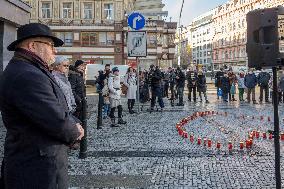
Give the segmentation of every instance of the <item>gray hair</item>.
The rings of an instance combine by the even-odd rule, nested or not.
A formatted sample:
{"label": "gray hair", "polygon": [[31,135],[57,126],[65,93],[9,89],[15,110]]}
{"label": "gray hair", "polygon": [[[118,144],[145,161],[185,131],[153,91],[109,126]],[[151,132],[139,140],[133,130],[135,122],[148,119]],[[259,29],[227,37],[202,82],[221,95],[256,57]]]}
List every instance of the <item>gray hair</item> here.
{"label": "gray hair", "polygon": [[56,56],[55,61],[53,64],[53,66],[57,66],[63,63],[63,62],[67,62],[65,61],[69,62],[68,58],[64,56]]}

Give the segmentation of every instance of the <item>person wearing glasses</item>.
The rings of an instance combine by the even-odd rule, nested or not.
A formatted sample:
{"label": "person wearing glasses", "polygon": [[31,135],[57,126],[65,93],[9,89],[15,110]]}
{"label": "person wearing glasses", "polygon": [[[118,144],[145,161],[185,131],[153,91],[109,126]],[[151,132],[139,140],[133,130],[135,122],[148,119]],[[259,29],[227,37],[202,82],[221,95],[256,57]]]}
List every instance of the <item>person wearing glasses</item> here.
{"label": "person wearing glasses", "polygon": [[62,56],[57,56],[54,63],[52,65],[53,68],[52,73],[55,79],[62,90],[66,99],[68,107],[70,113],[74,113],[76,110],[76,105],[70,82],[69,82],[68,78],[69,66],[69,61],[66,57]]}
{"label": "person wearing glasses", "polygon": [[17,39],[8,46],[7,50],[16,52],[2,74],[0,80],[0,108],[4,125],[7,131],[4,146],[4,157],[1,169],[2,185],[0,188],[17,188],[28,189],[35,188],[48,189],[53,188],[68,189],[68,176],[67,172],[68,166],[67,152],[69,147],[84,136],[84,130],[78,121],[69,112],[68,106],[63,92],[50,71],[51,64],[55,62],[56,47],[63,45],[63,41],[53,36],[49,27],[43,24],[35,23],[31,23],[18,28],[17,33]]}

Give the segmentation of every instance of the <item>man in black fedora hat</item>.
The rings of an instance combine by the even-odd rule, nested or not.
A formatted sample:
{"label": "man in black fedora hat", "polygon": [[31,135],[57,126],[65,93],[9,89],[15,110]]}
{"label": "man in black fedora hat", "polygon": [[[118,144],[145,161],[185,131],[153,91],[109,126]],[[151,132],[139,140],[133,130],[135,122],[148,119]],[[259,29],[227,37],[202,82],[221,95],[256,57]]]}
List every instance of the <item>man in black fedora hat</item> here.
{"label": "man in black fedora hat", "polygon": [[68,189],[67,166],[67,151],[68,147],[84,136],[84,131],[78,120],[69,114],[68,107],[63,93],[49,70],[49,66],[54,62],[56,51],[54,47],[62,46],[63,42],[59,39],[53,36],[49,27],[45,25],[36,23],[32,23],[20,27],[17,32],[17,40],[12,43],[8,46],[8,50],[16,52],[4,71],[0,80],[0,109],[2,113],[2,118],[7,131],[4,147],[3,172],[5,187],[13,189],[19,188],[24,189],[38,188],[43,189]]}

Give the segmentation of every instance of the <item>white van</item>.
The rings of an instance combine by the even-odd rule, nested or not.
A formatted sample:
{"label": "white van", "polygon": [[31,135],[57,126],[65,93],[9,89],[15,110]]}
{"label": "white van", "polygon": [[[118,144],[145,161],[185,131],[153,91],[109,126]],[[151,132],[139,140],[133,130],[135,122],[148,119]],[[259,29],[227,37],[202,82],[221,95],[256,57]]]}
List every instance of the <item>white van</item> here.
{"label": "white van", "polygon": [[[96,78],[98,77],[99,73],[100,70],[104,71],[105,65],[99,64],[88,64],[86,68],[86,84],[89,85],[95,85]],[[122,82],[129,66],[127,65],[111,65],[111,70],[114,67],[118,67],[120,73],[121,81]]]}

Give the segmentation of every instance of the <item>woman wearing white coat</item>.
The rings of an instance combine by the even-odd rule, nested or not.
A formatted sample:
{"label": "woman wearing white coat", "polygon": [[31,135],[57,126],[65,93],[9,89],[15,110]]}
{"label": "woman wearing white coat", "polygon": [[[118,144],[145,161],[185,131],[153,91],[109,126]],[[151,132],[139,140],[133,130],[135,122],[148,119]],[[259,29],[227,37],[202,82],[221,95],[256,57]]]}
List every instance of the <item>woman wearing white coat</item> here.
{"label": "woman wearing white coat", "polygon": [[126,96],[128,100],[128,105],[129,113],[132,114],[136,113],[133,109],[135,102],[137,91],[137,76],[132,67],[129,67],[126,74],[124,78],[124,85],[127,86],[127,94]]}
{"label": "woman wearing white coat", "polygon": [[114,67],[112,70],[113,74],[110,74],[110,76],[108,80],[108,84],[110,101],[110,105],[111,109],[110,113],[111,123],[111,127],[115,127],[119,126],[115,123],[115,117],[114,115],[116,107],[118,108],[118,124],[126,124],[126,123],[122,118],[122,113],[121,96],[121,87],[120,82],[119,71],[118,67]]}

